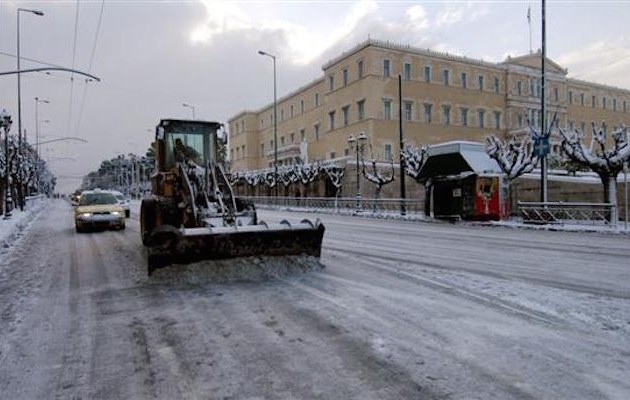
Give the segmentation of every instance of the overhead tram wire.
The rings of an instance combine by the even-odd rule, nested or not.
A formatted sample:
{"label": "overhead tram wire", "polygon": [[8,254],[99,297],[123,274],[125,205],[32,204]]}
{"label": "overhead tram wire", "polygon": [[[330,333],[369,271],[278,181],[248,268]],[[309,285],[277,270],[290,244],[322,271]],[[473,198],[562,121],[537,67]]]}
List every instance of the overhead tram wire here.
{"label": "overhead tram wire", "polygon": [[[74,31],[73,45],[72,64],[71,68],[74,69],[75,65],[76,53],[76,47],[78,31],[79,13],[80,5],[79,0],[76,0],[75,22]],[[74,74],[71,73],[70,84],[69,109],[67,127],[67,131],[70,133],[73,102],[74,78]]]}
{"label": "overhead tram wire", "polygon": [[[87,72],[90,73],[93,64],[101,27],[102,23],[102,19],[104,10],[105,0],[101,0],[101,7],[96,29],[94,41]],[[84,88],[82,96],[81,103],[79,110],[79,115],[76,127],[76,135],[81,135],[80,131],[85,103],[87,94],[88,82],[89,82],[86,78],[83,89]]]}

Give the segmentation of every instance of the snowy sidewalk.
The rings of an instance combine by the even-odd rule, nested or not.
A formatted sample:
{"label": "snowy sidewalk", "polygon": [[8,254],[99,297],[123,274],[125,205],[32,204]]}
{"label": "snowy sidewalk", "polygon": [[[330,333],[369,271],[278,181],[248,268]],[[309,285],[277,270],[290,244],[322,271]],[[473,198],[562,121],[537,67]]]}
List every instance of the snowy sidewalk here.
{"label": "snowy sidewalk", "polygon": [[30,223],[35,220],[41,211],[50,203],[50,199],[45,198],[29,200],[24,211],[20,211],[19,207],[13,210],[12,211],[12,215],[10,219],[4,219],[4,215],[0,216],[0,251],[3,252],[12,247],[16,240],[17,240],[21,237],[24,230],[29,227]]}

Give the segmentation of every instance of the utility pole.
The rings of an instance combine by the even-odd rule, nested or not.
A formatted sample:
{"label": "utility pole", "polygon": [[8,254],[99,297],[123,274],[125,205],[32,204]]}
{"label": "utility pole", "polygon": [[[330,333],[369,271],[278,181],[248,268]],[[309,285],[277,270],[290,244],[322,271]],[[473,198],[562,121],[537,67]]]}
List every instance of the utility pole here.
{"label": "utility pole", "polygon": [[399,100],[399,148],[400,182],[401,213],[401,215],[406,215],[405,202],[406,195],[405,182],[405,165],[403,157],[403,148],[404,144],[403,131],[403,118],[402,95],[402,75],[399,74],[398,78]]}
{"label": "utility pole", "polygon": [[[541,121],[542,139],[543,143],[549,143],[550,132],[547,131],[546,103],[545,70],[546,48],[546,27],[545,4],[545,0],[542,0],[542,44],[541,67]],[[547,174],[547,152],[543,150],[541,158],[541,202],[545,203],[548,199],[547,194],[548,189]]]}

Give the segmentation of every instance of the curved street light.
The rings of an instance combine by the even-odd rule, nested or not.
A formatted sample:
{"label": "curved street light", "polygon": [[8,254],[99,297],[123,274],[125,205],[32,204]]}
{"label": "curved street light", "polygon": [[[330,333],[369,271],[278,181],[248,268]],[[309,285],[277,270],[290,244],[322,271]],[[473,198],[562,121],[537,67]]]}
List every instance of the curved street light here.
{"label": "curved street light", "polygon": [[273,64],[273,73],[274,95],[274,101],[273,105],[274,109],[274,115],[273,119],[274,127],[274,182],[275,187],[276,197],[278,197],[278,161],[277,138],[277,90],[276,67],[276,56],[259,49],[258,54],[272,58]]}
{"label": "curved street light", "polygon": [[[45,14],[41,11],[32,9],[18,8],[17,11],[17,65],[18,72],[21,68],[20,63],[21,59],[20,54],[20,12],[30,13],[38,16],[42,16]],[[18,154],[20,154],[22,150],[22,137],[23,133],[22,131],[21,108],[21,75],[18,74],[17,83],[18,128]],[[20,177],[18,180],[18,202],[21,210],[24,211],[24,206],[23,189],[21,179]]]}
{"label": "curved street light", "polygon": [[188,108],[190,108],[192,112],[192,116],[193,120],[196,119],[195,116],[195,107],[193,105],[186,103],[182,103],[182,106]]}
{"label": "curved street light", "polygon": [[40,145],[45,144],[56,142],[60,141],[73,140],[79,141],[84,143],[88,143],[88,141],[84,139],[76,137],[60,137],[62,138],[57,138],[39,142]]}
{"label": "curved street light", "polygon": [[61,71],[70,72],[85,76],[92,80],[100,82],[100,78],[88,73],[82,71],[69,68],[61,67],[40,67],[36,68],[32,68],[20,70],[20,69],[13,71],[6,71],[0,72],[0,76],[18,74],[28,73],[32,72],[53,71]]}

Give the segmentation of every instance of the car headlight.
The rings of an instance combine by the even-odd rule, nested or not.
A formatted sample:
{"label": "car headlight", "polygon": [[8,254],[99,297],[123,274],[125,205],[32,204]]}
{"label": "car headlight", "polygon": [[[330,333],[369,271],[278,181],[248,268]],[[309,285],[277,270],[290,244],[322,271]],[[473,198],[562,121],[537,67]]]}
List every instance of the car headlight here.
{"label": "car headlight", "polygon": [[92,213],[79,213],[77,217],[81,219],[86,218],[88,218],[92,216]]}
{"label": "car headlight", "polygon": [[117,216],[121,216],[122,214],[122,213],[118,211],[115,211],[111,212],[112,215]]}

